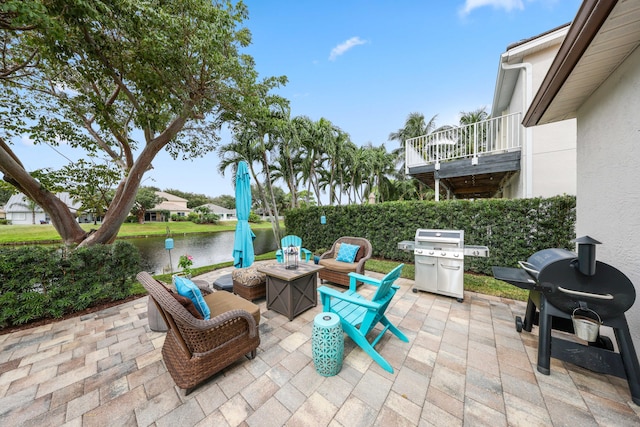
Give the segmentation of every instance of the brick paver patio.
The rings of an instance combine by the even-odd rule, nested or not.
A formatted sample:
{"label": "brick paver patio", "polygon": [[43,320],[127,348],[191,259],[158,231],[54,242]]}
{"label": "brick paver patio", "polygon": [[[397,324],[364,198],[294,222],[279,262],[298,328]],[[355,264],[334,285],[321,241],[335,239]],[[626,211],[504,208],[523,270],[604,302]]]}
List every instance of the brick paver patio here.
{"label": "brick paver patio", "polygon": [[[160,351],[165,334],[149,331],[146,317],[147,297],[102,311],[41,327],[0,336],[0,426],[285,426],[446,426],[477,425],[500,426],[605,426],[640,425],[640,408],[632,402],[626,380],[594,373],[552,358],[551,376],[540,375],[536,369],[537,336],[515,332],[513,316],[524,314],[525,304],[466,292],[463,304],[445,296],[411,292],[412,281],[401,279],[401,288],[388,311],[390,319],[411,339],[407,344],[387,333],[377,348],[396,370],[393,374],[384,371],[346,337],[344,366],[337,376],[325,377],[316,374],[311,355],[311,333],[314,316],[322,310],[319,306],[302,314],[290,322],[283,316],[266,310],[264,299],[260,302],[262,317],[260,326],[261,342],[256,360],[242,359],[187,395],[174,384],[163,363]],[[225,270],[220,270],[204,276],[210,283]]]}

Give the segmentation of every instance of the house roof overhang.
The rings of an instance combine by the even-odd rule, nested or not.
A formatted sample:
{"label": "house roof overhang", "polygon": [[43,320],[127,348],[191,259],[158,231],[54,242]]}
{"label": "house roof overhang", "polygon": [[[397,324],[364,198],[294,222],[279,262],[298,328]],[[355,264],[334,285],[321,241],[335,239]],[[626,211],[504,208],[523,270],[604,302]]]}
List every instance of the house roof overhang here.
{"label": "house roof overhang", "polygon": [[584,0],[550,68],[523,119],[523,124],[527,127],[575,118],[578,110],[589,97],[640,44],[640,2],[627,0]]}
{"label": "house roof overhang", "polygon": [[521,63],[523,63],[527,56],[555,45],[559,44],[566,35],[570,24],[568,23],[531,38],[520,41],[509,45],[504,53],[500,56],[492,106],[491,116],[496,117],[502,115],[503,111],[508,107],[513,95],[520,71],[519,69],[507,69],[503,68],[503,64],[511,65]]}

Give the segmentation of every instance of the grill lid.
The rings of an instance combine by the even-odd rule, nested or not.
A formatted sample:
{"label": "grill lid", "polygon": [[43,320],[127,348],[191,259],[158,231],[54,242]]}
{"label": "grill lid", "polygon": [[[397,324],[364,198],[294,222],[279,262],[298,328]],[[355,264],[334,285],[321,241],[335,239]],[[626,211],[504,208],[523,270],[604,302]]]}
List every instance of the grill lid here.
{"label": "grill lid", "polygon": [[449,230],[427,229],[417,229],[415,236],[415,240],[416,244],[423,243],[445,243],[456,244],[462,247],[464,239],[464,230]]}
{"label": "grill lid", "polygon": [[627,311],[635,303],[636,293],[633,284],[621,271],[605,263],[596,260],[595,275],[586,275],[580,272],[578,265],[578,259],[574,257],[559,260],[545,266],[538,275],[538,283],[549,291],[545,295],[549,303],[567,314],[571,314],[575,308],[580,306],[580,302],[586,303],[588,308],[598,313],[602,319],[615,317]]}

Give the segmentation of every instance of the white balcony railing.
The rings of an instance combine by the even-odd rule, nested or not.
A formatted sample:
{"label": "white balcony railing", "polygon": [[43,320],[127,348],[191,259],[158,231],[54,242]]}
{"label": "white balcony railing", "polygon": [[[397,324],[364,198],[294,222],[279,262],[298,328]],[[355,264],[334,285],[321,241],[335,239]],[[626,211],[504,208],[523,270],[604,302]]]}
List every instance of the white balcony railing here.
{"label": "white balcony railing", "polygon": [[493,154],[510,151],[521,147],[524,133],[521,123],[521,112],[507,115],[483,121],[460,127],[453,127],[406,140],[405,155],[407,174],[411,167],[423,166],[453,160],[470,158],[474,164],[478,156]]}

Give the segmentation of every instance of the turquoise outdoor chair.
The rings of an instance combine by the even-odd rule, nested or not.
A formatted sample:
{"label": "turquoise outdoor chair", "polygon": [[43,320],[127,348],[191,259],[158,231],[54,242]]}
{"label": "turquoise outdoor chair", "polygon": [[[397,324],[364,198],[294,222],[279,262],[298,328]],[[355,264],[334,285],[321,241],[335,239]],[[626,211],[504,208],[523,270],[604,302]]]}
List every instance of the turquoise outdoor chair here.
{"label": "turquoise outdoor chair", "polygon": [[[349,337],[379,364],[383,368],[393,374],[393,368],[374,348],[387,330],[389,330],[400,339],[405,342],[409,342],[408,338],[385,317],[385,312],[399,286],[394,283],[400,276],[404,264],[400,264],[380,280],[356,273],[349,273],[350,279],[349,290],[342,292],[323,286],[318,288],[323,306],[323,311],[336,313],[340,318],[342,327]],[[365,298],[356,292],[356,286],[358,282],[378,287],[371,300]],[[366,337],[375,327],[379,322],[385,327],[370,343]]]}
{"label": "turquoise outdoor chair", "polygon": [[300,237],[293,235],[287,235],[281,239],[281,249],[276,250],[276,256],[277,262],[281,263],[285,261],[284,260],[282,248],[292,246],[300,248],[300,259],[302,260],[304,255],[304,258],[307,262],[310,261],[312,253],[308,250],[302,247],[302,240]]}

